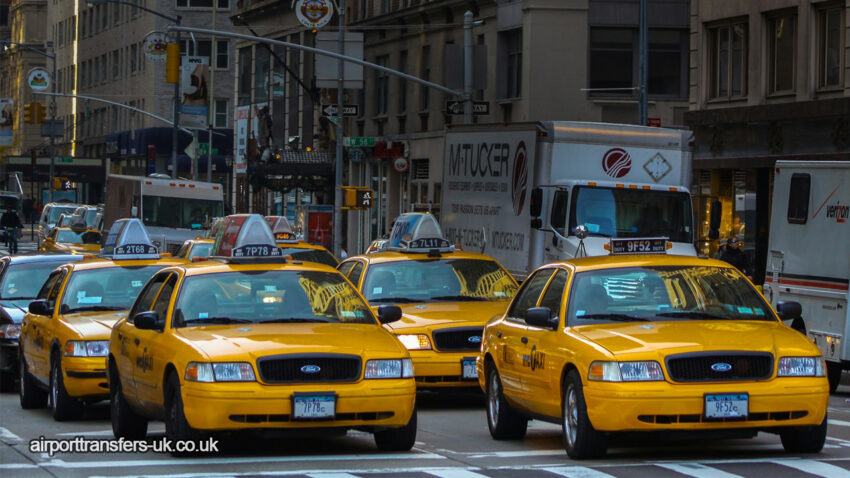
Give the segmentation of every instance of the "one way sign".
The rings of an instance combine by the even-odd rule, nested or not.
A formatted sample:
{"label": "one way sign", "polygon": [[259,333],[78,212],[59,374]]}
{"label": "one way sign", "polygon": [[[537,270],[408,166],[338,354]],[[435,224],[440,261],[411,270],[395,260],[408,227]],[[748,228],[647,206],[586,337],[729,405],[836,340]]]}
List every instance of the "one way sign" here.
{"label": "one way sign", "polygon": [[[321,110],[323,116],[337,116],[338,107],[334,104],[328,105],[323,104]],[[343,116],[349,117],[358,116],[359,109],[357,105],[344,105],[343,110]]]}
{"label": "one way sign", "polygon": [[[446,101],[446,114],[453,115],[464,115],[464,102],[461,100]],[[485,101],[473,101],[473,115],[489,115],[489,102]]]}

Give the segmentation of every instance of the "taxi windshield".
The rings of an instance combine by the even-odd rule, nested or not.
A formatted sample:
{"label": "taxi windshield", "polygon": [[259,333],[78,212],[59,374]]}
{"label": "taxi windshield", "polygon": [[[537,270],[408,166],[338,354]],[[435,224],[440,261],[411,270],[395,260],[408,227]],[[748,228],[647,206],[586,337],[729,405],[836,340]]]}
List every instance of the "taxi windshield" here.
{"label": "taxi windshield", "polygon": [[353,287],[337,272],[281,270],[204,274],[185,278],[174,310],[173,327],[184,327],[217,324],[260,323],[344,323],[377,324],[368,305],[360,298]]}
{"label": "taxi windshield", "polygon": [[683,320],[746,320],[775,321],[772,311],[762,297],[744,278],[740,273],[731,268],[700,266],[659,266],[655,267],[637,267],[584,271],[576,274],[571,290],[567,313],[569,325],[584,325],[602,322],[637,322]]}
{"label": "taxi windshield", "polygon": [[72,273],[63,295],[61,309],[62,314],[89,311],[128,310],[143,286],[154,273],[166,266],[164,265],[151,265],[149,266],[122,266],[83,270],[77,270]]}
{"label": "taxi windshield", "polygon": [[517,289],[516,284],[507,272],[494,261],[471,259],[441,259],[437,260],[419,260],[397,261],[374,264],[369,268],[364,282],[363,293],[368,301],[377,303],[447,301],[490,301],[507,300],[513,297]]}
{"label": "taxi windshield", "polygon": [[39,291],[51,272],[59,266],[65,263],[65,261],[45,262],[13,264],[7,265],[6,271],[0,284],[0,299],[10,300],[15,299],[24,299],[35,298]]}
{"label": "taxi windshield", "polygon": [[88,231],[78,232],[71,230],[59,230],[57,235],[56,242],[75,244],[100,244],[101,235],[96,231]]}
{"label": "taxi windshield", "polygon": [[214,243],[208,242],[198,242],[194,244],[186,257],[186,259],[190,260],[196,257],[209,257]]}
{"label": "taxi windshield", "polygon": [[281,248],[282,254],[284,255],[291,255],[294,260],[314,262],[330,266],[336,268],[339,264],[335,257],[326,250],[318,249],[294,248]]}

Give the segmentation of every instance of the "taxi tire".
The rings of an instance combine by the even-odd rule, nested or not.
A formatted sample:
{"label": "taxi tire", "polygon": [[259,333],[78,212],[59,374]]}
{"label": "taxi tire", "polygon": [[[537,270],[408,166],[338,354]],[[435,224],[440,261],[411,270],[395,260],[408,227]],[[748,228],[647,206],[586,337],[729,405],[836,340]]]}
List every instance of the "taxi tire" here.
{"label": "taxi tire", "polygon": [[26,363],[21,355],[19,363],[20,381],[19,397],[21,409],[29,409],[46,408],[48,400],[48,393],[42,389],[36,384],[34,378],[26,371]]}
{"label": "taxi tire", "polygon": [[524,438],[527,430],[528,420],[511,407],[504,396],[500,377],[494,363],[490,362],[487,368],[487,407],[486,411],[488,427],[492,438],[496,440],[518,440]]}
{"label": "taxi tire", "polygon": [[[166,437],[173,443],[179,441],[200,440],[200,433],[189,425],[185,417],[179,379],[173,370],[166,381],[165,392],[165,415]],[[190,454],[189,452],[183,452],[173,451],[171,456],[184,456]]]}
{"label": "taxi tire", "polygon": [[791,453],[817,453],[821,451],[825,443],[827,432],[827,417],[825,416],[822,423],[816,426],[790,427],[780,433],[781,442],[786,452]]}
{"label": "taxi tire", "polygon": [[[573,459],[598,458],[605,457],[607,450],[607,436],[604,432],[596,431],[588,419],[586,404],[584,399],[581,379],[577,370],[572,370],[567,374],[562,397],[562,438],[565,449],[569,457]],[[567,420],[572,414],[575,428],[575,441],[571,444],[568,438]]]}
{"label": "taxi tire", "polygon": [[417,412],[415,407],[408,423],[401,427],[374,432],[374,438],[377,448],[381,451],[408,451],[412,449],[415,443],[417,431]]}
{"label": "taxi tire", "polygon": [[148,422],[147,418],[140,415],[131,409],[124,396],[119,376],[116,367],[114,363],[110,363],[110,374],[109,378],[110,392],[110,415],[113,433],[116,439],[121,438],[128,440],[137,440],[144,439],[147,434]]}
{"label": "taxi tire", "polygon": [[75,398],[70,396],[64,386],[64,379],[61,367],[60,359],[54,358],[51,362],[50,388],[49,401],[54,420],[59,421],[77,420],[82,417],[84,410],[84,405]]}

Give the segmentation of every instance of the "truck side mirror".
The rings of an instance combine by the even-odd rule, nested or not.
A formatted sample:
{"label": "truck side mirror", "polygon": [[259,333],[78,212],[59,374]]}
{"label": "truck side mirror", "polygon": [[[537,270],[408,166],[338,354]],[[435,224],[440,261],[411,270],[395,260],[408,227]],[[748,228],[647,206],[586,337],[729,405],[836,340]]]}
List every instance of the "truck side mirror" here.
{"label": "truck side mirror", "polygon": [[719,230],[721,221],[722,209],[722,203],[718,200],[716,200],[711,203],[710,210],[710,219],[709,221],[710,225],[708,235],[709,239],[714,240],[719,238]]}
{"label": "truck side mirror", "polygon": [[530,203],[530,213],[531,217],[540,217],[542,210],[542,189],[538,187],[533,189],[531,194]]}
{"label": "truck side mirror", "polygon": [[795,301],[778,301],[776,308],[777,312],[780,318],[784,321],[796,319],[801,317],[802,313],[802,308],[800,303]]}

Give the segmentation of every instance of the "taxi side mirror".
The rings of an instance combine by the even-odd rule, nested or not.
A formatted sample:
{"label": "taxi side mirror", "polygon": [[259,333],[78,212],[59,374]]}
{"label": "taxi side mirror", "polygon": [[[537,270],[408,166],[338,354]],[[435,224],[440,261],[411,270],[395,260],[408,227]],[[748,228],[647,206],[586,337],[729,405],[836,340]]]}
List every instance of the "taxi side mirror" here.
{"label": "taxi side mirror", "polygon": [[802,309],[801,304],[795,301],[779,301],[777,304],[776,309],[780,319],[784,321],[797,319],[801,318],[802,314]]}
{"label": "taxi side mirror", "polygon": [[533,326],[543,328],[552,329],[552,330],[556,329],[559,321],[559,317],[552,317],[550,309],[547,307],[536,307],[534,308],[530,308],[526,311],[525,318],[526,323]]}
{"label": "taxi side mirror", "polygon": [[35,300],[30,302],[28,308],[29,312],[33,314],[45,316],[52,316],[53,312],[52,308],[47,300]]}
{"label": "taxi side mirror", "polygon": [[402,318],[402,311],[399,306],[389,305],[385,305],[378,308],[378,319],[381,324],[386,324],[398,321]]}
{"label": "taxi side mirror", "polygon": [[134,315],[133,322],[136,328],[142,330],[156,330],[161,329],[163,324],[161,324],[158,314],[154,311],[145,311]]}

